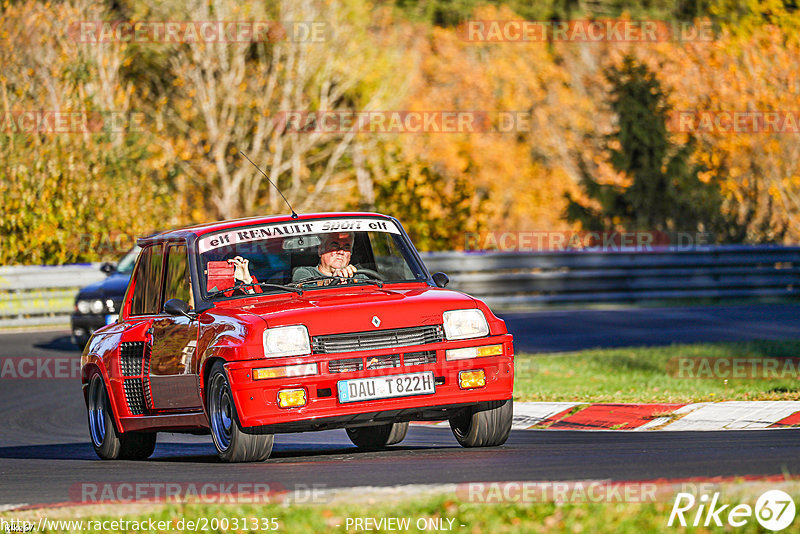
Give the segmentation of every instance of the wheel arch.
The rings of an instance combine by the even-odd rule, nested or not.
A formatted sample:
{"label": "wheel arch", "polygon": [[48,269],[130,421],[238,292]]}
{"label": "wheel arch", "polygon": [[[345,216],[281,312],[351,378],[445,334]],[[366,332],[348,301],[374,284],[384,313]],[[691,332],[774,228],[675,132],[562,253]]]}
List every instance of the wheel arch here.
{"label": "wheel arch", "polygon": [[86,363],[82,369],[83,390],[85,403],[88,409],[88,396],[89,382],[94,375],[99,375],[103,383],[108,401],[113,423],[117,432],[122,432],[123,426],[119,417],[119,411],[110,386],[110,379],[101,360],[99,360],[100,363],[94,362]]}
{"label": "wheel arch", "polygon": [[228,360],[221,356],[216,354],[205,357],[202,363],[199,388],[202,401],[203,409],[208,417],[207,394],[207,385],[211,371],[215,363],[219,361],[225,364]]}

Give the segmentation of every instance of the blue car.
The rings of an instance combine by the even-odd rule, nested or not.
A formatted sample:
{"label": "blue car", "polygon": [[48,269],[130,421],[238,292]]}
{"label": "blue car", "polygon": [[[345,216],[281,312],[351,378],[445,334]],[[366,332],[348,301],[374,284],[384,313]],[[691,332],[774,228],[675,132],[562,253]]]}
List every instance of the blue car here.
{"label": "blue car", "polygon": [[104,263],[100,269],[108,275],[104,280],[91,284],[81,289],[77,294],[71,319],[72,342],[79,347],[83,348],[95,330],[116,321],[140,248],[136,246],[125,255],[116,266],[112,263]]}

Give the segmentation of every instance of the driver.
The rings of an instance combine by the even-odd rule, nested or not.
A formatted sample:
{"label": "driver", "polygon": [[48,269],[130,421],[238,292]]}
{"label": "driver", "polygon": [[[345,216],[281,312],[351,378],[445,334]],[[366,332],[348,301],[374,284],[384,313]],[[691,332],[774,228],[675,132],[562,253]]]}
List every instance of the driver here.
{"label": "driver", "polygon": [[305,279],[328,276],[343,278],[352,278],[356,276],[356,267],[350,264],[354,237],[352,233],[346,232],[323,234],[318,248],[319,262],[316,267],[301,266],[294,271],[292,281],[297,282]]}

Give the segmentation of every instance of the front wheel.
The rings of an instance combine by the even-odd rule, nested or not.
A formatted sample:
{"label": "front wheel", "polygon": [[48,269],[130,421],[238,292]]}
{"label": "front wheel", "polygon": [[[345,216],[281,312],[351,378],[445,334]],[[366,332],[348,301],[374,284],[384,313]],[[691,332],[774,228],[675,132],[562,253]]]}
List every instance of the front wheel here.
{"label": "front wheel", "polygon": [[513,400],[495,401],[488,403],[488,407],[476,407],[470,408],[449,420],[452,431],[460,445],[464,447],[489,447],[502,445],[507,439],[510,433],[513,415]]}
{"label": "front wheel", "polygon": [[392,423],[383,425],[351,428],[346,429],[349,438],[359,449],[366,450],[378,450],[400,442],[405,438],[408,430],[408,422],[401,423]]}
{"label": "front wheel", "polygon": [[246,429],[241,426],[233,399],[228,378],[222,363],[218,361],[213,364],[209,377],[207,400],[207,407],[212,437],[220,459],[226,462],[246,462],[263,461],[269,458],[273,446],[274,436],[255,429]]}
{"label": "front wheel", "polygon": [[127,459],[134,460],[147,458],[153,453],[156,442],[156,433],[129,432],[119,433],[115,426],[107,393],[102,377],[99,373],[95,372],[90,379],[87,402],[87,410],[90,435],[95,452],[102,459],[106,460]]}

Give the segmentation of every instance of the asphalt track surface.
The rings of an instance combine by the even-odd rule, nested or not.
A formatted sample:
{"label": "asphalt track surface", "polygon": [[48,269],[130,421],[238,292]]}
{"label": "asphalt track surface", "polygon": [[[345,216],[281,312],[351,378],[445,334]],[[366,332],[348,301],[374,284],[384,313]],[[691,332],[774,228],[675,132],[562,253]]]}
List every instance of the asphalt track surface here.
{"label": "asphalt track surface", "polygon": [[608,310],[566,310],[500,314],[505,321],[509,331],[514,333],[516,352],[557,352],[581,350],[599,347],[645,346],[724,341],[740,341],[756,339],[800,339],[800,304],[760,304],[741,306],[706,306],[667,308],[628,308]]}
{"label": "asphalt track surface", "polygon": [[[630,480],[697,477],[800,474],[800,430],[696,432],[513,431],[505,446],[488,449],[462,449],[447,428],[412,427],[405,441],[385,451],[368,453],[356,451],[343,430],[276,436],[272,458],[263,464],[219,464],[210,437],[160,433],[155,453],[149,461],[99,461],[89,443],[80,385],[76,379],[0,379],[0,505],[55,503],[79,500],[81,483],[266,483],[289,489],[316,485],[328,488],[497,481],[543,481],[597,479]],[[626,344],[724,339],[800,337],[798,305],[708,309],[541,312],[505,316],[521,350],[550,350]],[[0,334],[0,365],[9,357],[79,358],[79,351],[70,345],[65,331]],[[623,323],[614,328],[614,313]]]}

